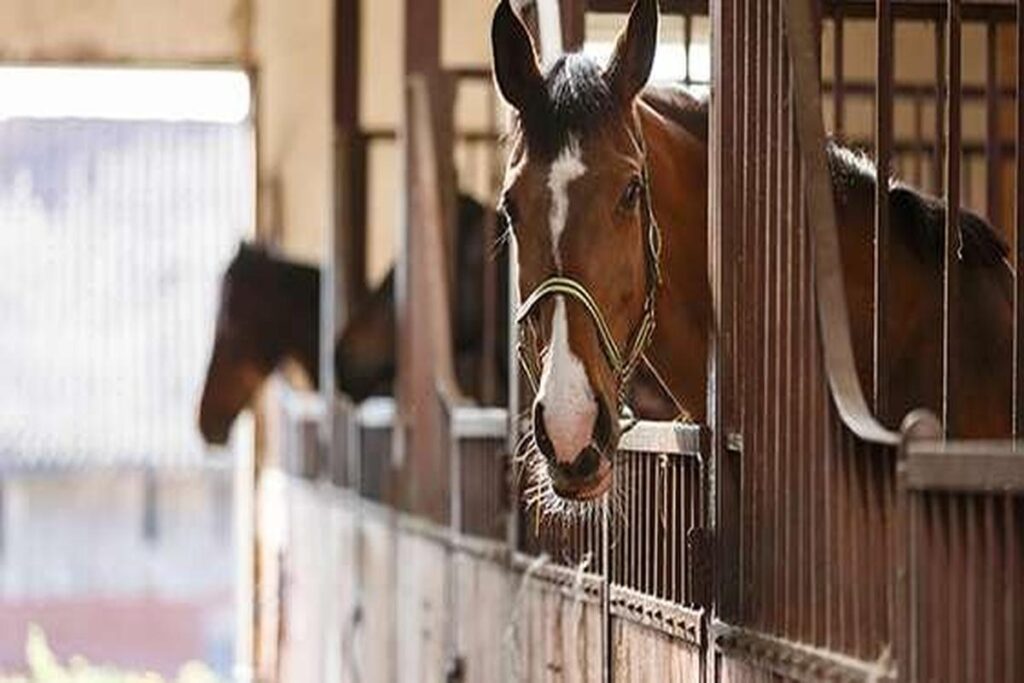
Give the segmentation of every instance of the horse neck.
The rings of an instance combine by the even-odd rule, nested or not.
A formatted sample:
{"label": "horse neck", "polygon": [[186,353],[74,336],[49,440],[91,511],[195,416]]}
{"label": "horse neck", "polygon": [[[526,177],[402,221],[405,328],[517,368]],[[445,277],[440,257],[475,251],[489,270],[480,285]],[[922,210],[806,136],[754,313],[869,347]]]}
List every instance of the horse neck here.
{"label": "horse neck", "polygon": [[707,147],[700,137],[641,102],[638,109],[646,143],[654,212],[661,230],[663,243],[662,260],[663,283],[658,293],[656,330],[648,355],[664,378],[674,396],[695,420],[703,420],[706,410],[707,358],[711,319],[711,298],[708,277],[707,224]]}

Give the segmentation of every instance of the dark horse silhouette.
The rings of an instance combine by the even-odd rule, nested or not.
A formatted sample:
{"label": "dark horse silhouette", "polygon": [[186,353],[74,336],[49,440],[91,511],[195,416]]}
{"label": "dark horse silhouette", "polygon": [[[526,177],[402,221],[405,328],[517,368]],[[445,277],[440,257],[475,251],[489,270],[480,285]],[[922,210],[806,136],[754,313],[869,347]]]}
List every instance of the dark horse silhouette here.
{"label": "dark horse silhouette", "polygon": [[[319,381],[319,341],[320,269],[279,258],[262,248],[243,243],[224,275],[214,345],[200,403],[199,427],[207,443],[224,444],[237,414],[248,405],[267,377],[287,358],[295,361],[315,388]],[[484,240],[485,209],[470,197],[458,197],[457,284],[453,323],[456,367],[461,388],[470,398],[480,398],[478,380],[482,363],[495,362],[500,397],[505,395],[507,327],[504,315],[500,315],[496,347],[486,354],[482,348],[484,304],[481,285],[485,258],[492,257]],[[394,275],[392,271],[353,316],[335,345],[336,376],[338,388],[357,402],[372,394],[390,394],[395,370]],[[507,267],[499,260],[497,301],[486,303],[504,311],[507,298]]]}
{"label": "dark horse silhouette", "polygon": [[[696,421],[704,420],[709,346],[713,321],[708,262],[708,186],[707,107],[678,88],[647,86],[656,48],[659,18],[657,0],[637,0],[605,68],[582,54],[564,55],[541,71],[530,35],[508,0],[501,0],[491,25],[494,68],[499,89],[514,111],[501,209],[511,225],[519,264],[519,289],[533,306],[525,310],[536,331],[538,390],[533,407],[533,443],[526,456],[541,489],[568,499],[590,500],[610,489],[619,434],[619,401],[630,378],[630,360],[641,356],[661,373],[669,392]],[[895,182],[892,186],[891,301],[890,351],[891,405],[894,416],[921,405],[936,410],[941,404],[943,203]],[[1013,275],[1004,245],[984,220],[961,210],[958,269],[961,281],[960,355],[951,360],[960,376],[951,432],[963,436],[1007,435],[1010,421],[1010,352]],[[873,216],[875,169],[856,155],[834,146],[830,151],[837,206],[843,267],[858,370],[866,386],[871,368]],[[652,336],[646,334],[652,310],[656,325]]]}

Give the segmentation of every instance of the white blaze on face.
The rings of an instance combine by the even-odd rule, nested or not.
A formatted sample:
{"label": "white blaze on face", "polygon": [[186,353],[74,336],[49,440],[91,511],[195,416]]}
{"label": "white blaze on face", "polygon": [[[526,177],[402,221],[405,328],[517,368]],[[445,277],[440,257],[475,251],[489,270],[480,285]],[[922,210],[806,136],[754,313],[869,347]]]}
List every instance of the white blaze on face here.
{"label": "white blaze on face", "polygon": [[[570,463],[590,444],[597,416],[597,404],[583,364],[570,348],[565,298],[559,295],[555,301],[550,345],[545,356],[536,400],[543,405],[544,428],[554,448],[556,460]],[[548,179],[548,187],[551,193],[550,221],[551,245],[554,262],[561,269],[560,241],[567,223],[569,204],[568,190],[570,183],[586,173],[578,142],[572,141],[552,163]]]}
{"label": "white blaze on face", "polygon": [[598,412],[595,398],[582,361],[570,350],[566,308],[564,298],[560,296],[556,299],[552,323],[551,341],[545,357],[536,400],[543,405],[544,428],[555,450],[555,456],[558,461],[570,463],[590,444]]}
{"label": "white blaze on face", "polygon": [[551,165],[548,180],[548,187],[551,193],[549,224],[551,235],[551,245],[553,256],[556,265],[559,269],[563,266],[560,251],[560,241],[567,222],[569,205],[568,189],[570,183],[584,175],[587,167],[583,164],[581,149],[578,141],[572,139]]}

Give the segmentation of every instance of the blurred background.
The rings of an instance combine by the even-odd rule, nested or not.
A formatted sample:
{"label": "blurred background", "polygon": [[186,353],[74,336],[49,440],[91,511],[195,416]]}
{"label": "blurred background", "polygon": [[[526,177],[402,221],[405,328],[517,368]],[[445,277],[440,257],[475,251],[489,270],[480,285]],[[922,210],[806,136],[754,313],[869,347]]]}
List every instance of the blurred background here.
{"label": "blurred background", "polygon": [[[216,328],[222,275],[243,240],[257,241],[294,262],[333,268],[323,326],[336,326],[388,276],[408,232],[402,148],[407,74],[419,70],[454,74],[443,123],[450,128],[451,150],[443,150],[459,193],[492,208],[503,169],[504,112],[490,80],[489,27],[494,0],[0,0],[0,678],[29,670],[31,625],[37,625],[58,661],[80,656],[92,662],[173,677],[190,661],[222,680],[309,680],[302,663],[281,662],[280,644],[318,638],[301,607],[285,610],[285,598],[313,610],[332,565],[320,559],[317,512],[285,499],[285,473],[332,480],[324,444],[341,437],[313,430],[313,463],[289,462],[280,406],[291,389],[277,380],[259,396],[259,410],[236,421],[227,446],[207,446],[198,432],[196,414]],[[1012,210],[1011,158],[983,154],[1012,128],[1009,96],[986,104],[980,91],[990,63],[1000,84],[1011,79],[1012,33],[978,24],[965,26],[964,51],[965,101],[965,201],[1003,229]],[[926,189],[938,189],[942,174],[930,98],[939,56],[929,25],[907,21],[897,25],[895,162],[902,176]],[[835,40],[835,20],[825,17],[822,62],[826,85],[825,117],[832,131],[860,147],[873,145],[873,98],[872,21],[846,20],[844,42]],[[655,79],[684,81],[702,95],[710,90],[711,56],[707,3],[681,2],[663,18]],[[584,25],[561,27],[595,57],[608,56],[628,2],[567,3]],[[326,375],[305,380],[328,392],[334,380]],[[836,98],[837,50],[846,93]],[[299,551],[284,552],[306,533]],[[504,403],[492,390],[488,405]]]}
{"label": "blurred background", "polygon": [[[210,448],[196,429],[196,413],[214,335],[221,275],[243,240],[259,240],[283,256],[314,265],[323,261],[335,212],[335,145],[339,116],[352,116],[364,142],[362,214],[364,248],[356,268],[366,291],[378,285],[393,265],[398,234],[405,8],[401,0],[349,3],[326,0],[153,0],[85,3],[66,0],[0,0],[0,672],[13,675],[29,668],[26,642],[34,624],[60,662],[72,657],[173,677],[187,661],[200,661],[226,680],[252,663],[255,571],[255,452],[265,472],[279,459],[273,419],[236,421],[229,446]],[[505,119],[489,80],[490,0],[445,0],[437,38],[443,67],[477,74],[456,86],[454,159],[461,192],[490,205],[502,165],[495,142]],[[689,67],[681,17],[670,17],[663,33],[669,42],[656,70],[660,78],[710,78],[706,20],[701,19]],[[265,584],[273,586],[275,547],[284,541],[287,525],[271,473],[264,481]],[[604,58],[623,15],[592,16],[587,49]],[[340,102],[338,77],[359,69],[355,102]],[[358,21],[357,53],[336,43],[353,32],[345,20]],[[264,618],[272,620],[278,593],[264,589]]]}

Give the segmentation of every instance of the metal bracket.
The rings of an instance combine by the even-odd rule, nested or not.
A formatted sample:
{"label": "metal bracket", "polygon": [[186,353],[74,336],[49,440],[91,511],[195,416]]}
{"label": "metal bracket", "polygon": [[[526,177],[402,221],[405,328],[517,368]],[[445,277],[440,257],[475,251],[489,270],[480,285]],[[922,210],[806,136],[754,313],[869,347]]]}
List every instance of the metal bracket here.
{"label": "metal bracket", "polygon": [[730,432],[726,434],[725,443],[725,450],[736,455],[742,455],[744,446],[743,445],[743,435],[739,432]]}

